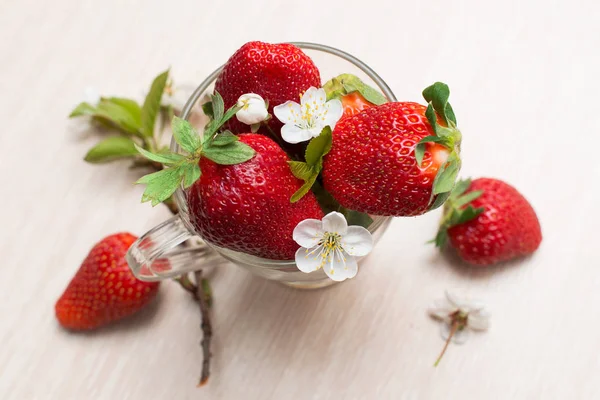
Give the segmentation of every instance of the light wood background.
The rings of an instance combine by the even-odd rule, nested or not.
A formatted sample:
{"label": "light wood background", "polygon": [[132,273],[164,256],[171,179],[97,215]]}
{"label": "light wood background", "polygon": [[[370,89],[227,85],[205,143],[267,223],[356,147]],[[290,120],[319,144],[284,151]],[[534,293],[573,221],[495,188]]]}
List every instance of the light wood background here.
{"label": "light wood background", "polygon": [[[592,399],[600,399],[600,262],[598,258],[599,138],[600,5],[593,1],[359,1],[176,1],[0,0],[0,165],[1,169],[0,390],[1,399]],[[214,273],[214,355],[211,381],[205,388],[195,389],[201,362],[198,308],[175,283],[165,282],[155,305],[130,321],[90,334],[70,334],[57,327],[52,306],[92,245],[104,235],[124,230],[140,234],[168,217],[166,209],[138,204],[142,189],[131,184],[137,177],[122,164],[91,166],[81,158],[97,139],[83,122],[65,118],[89,85],[103,93],[140,97],[154,76],[169,65],[178,80],[199,82],[242,44],[253,39],[276,42],[298,40],[328,43],[358,56],[380,73],[400,99],[420,100],[420,90],[437,79],[451,84],[451,98],[463,135],[464,176],[499,176],[519,188],[534,205],[543,225],[544,242],[534,257],[502,267],[480,270],[466,268],[423,243],[434,235],[440,211],[418,218],[396,220],[356,279],[330,289],[313,292],[296,291],[256,278],[228,264]],[[493,314],[491,330],[449,350],[438,369],[431,367],[443,344],[437,324],[426,316],[426,307],[448,288],[464,289],[484,300]]]}

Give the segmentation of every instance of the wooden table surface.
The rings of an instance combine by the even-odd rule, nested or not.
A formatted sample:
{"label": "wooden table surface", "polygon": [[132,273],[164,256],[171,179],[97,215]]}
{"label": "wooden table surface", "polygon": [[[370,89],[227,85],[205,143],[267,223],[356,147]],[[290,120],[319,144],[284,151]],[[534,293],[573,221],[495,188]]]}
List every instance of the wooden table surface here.
{"label": "wooden table surface", "polygon": [[[600,399],[600,264],[597,247],[600,164],[598,160],[600,69],[600,2],[586,1],[417,2],[367,1],[275,2],[256,0],[241,2],[176,1],[0,0],[0,150],[1,181],[0,238],[1,270],[0,399],[571,399]],[[92,334],[69,334],[58,327],[53,314],[53,304],[93,244],[105,235],[124,230],[140,234],[169,217],[166,209],[139,204],[142,188],[131,185],[138,175],[118,163],[99,167],[84,163],[81,158],[97,139],[84,122],[65,118],[89,85],[102,92],[140,98],[153,76],[170,65],[176,80],[198,83],[242,44],[253,39],[276,42],[297,40],[321,42],[346,50],[368,63],[389,83],[399,99],[420,101],[420,90],[437,79],[449,83],[463,137],[463,176],[497,176],[515,185],[533,203],[543,226],[544,242],[533,258],[496,268],[470,269],[422,244],[434,235],[440,210],[418,218],[396,219],[357,278],[329,289],[311,292],[294,290],[256,278],[230,264],[214,272],[214,355],[211,382],[203,389],[195,387],[201,364],[198,308],[174,282],[163,284],[158,302],[137,317]],[[490,332],[473,336],[465,345],[452,345],[438,369],[431,366],[442,346],[438,325],[426,315],[426,307],[448,288],[463,289],[483,299],[493,314]]]}

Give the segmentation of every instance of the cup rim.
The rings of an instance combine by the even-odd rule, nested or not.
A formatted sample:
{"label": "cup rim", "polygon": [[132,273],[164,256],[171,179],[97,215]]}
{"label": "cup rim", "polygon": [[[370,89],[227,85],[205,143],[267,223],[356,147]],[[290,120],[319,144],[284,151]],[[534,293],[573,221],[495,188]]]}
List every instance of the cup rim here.
{"label": "cup rim", "polygon": [[[351,63],[362,71],[378,86],[388,100],[392,102],[398,101],[391,89],[387,84],[374,70],[361,60],[350,54],[337,48],[317,43],[309,42],[286,42],[300,48],[324,52],[333,55],[337,56]],[[206,241],[207,245],[219,252],[221,256],[233,262],[239,261],[256,266],[273,267],[286,267],[295,265],[295,260],[273,260],[251,255],[220,247]],[[188,121],[192,110],[202,95],[206,90],[217,78],[224,66],[224,64],[217,68],[203,80],[193,92],[183,107],[181,114],[181,118]],[[174,195],[175,201],[180,210],[180,217],[185,226],[192,232],[195,232],[187,218],[182,215],[181,210],[187,215],[187,205],[185,199],[183,188],[178,188]],[[392,217],[375,217],[375,221],[369,228],[370,231],[374,232],[382,228],[385,229]],[[178,150],[178,145],[172,136],[170,146],[170,150],[174,152]],[[239,254],[243,254],[244,260],[239,260],[235,257]]]}

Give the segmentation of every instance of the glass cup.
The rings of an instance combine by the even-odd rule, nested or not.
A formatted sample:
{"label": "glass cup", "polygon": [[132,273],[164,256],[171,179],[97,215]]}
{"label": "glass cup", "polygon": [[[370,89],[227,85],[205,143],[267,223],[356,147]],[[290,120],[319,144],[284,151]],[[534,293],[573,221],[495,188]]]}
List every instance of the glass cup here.
{"label": "glass cup", "polygon": [[[225,261],[229,261],[240,267],[248,270],[255,275],[296,288],[310,289],[328,286],[336,282],[329,279],[322,269],[309,273],[299,271],[294,260],[276,260],[266,259],[220,247],[201,239],[190,222],[184,188],[179,188],[174,195],[174,200],[179,209],[179,213],[141,236],[131,247],[126,256],[129,266],[137,278],[144,281],[156,281],[171,278]],[[295,45],[303,49],[313,60],[318,67],[322,78],[329,79],[342,73],[350,73],[356,75],[368,84],[379,89],[390,101],[396,101],[394,94],[384,81],[369,67],[364,63],[346,52],[327,46],[312,43],[294,42]],[[222,66],[207,77],[194,92],[182,110],[182,118],[190,120],[192,110],[199,101],[207,101],[214,88],[214,84]],[[391,217],[372,216],[374,222],[368,227],[376,244],[391,222]],[[191,121],[201,131],[206,121],[205,116],[203,121]],[[179,145],[172,139],[171,144],[171,151],[180,151]]]}

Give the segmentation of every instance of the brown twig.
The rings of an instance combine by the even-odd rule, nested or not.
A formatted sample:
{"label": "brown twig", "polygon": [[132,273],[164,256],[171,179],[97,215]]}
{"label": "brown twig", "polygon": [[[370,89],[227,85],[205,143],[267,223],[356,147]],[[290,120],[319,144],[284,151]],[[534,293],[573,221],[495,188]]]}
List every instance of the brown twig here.
{"label": "brown twig", "polygon": [[210,356],[211,358],[210,346],[212,338],[212,326],[209,311],[209,302],[202,283],[202,270],[194,272],[195,276],[196,284],[195,298],[199,304],[202,316],[201,328],[203,333],[203,337],[201,344],[203,351],[203,359],[201,377],[198,386],[202,386],[206,384],[209,378],[210,372]]}

